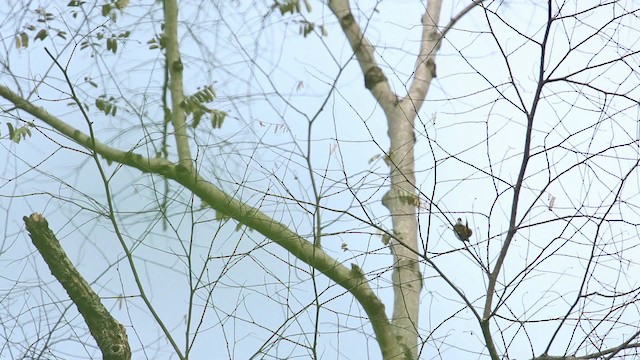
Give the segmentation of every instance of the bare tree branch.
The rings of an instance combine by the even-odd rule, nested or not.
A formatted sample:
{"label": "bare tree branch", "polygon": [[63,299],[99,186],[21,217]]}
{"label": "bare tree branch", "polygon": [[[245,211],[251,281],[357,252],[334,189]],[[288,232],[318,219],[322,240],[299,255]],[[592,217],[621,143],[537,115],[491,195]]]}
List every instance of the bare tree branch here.
{"label": "bare tree branch", "polygon": [[168,67],[169,79],[169,87],[171,94],[171,121],[174,129],[180,165],[190,169],[193,165],[192,158],[190,151],[189,138],[186,131],[186,122],[185,111],[183,108],[184,93],[183,84],[183,73],[184,67],[180,55],[178,36],[178,7],[177,0],[163,0],[164,11],[165,29],[163,36],[166,38],[166,66]]}
{"label": "bare tree branch", "polygon": [[91,288],[69,259],[55,235],[49,228],[47,220],[40,214],[34,213],[29,217],[23,217],[26,228],[29,233],[33,243],[47,264],[52,274],[64,288],[84,319],[91,333],[102,353],[104,360],[131,360],[131,352],[125,328],[118,322],[113,317],[101,302],[100,298]]}
{"label": "bare tree branch", "polygon": [[281,246],[302,261],[318,270],[353,294],[368,315],[385,359],[389,359],[403,352],[399,345],[385,312],[385,307],[366,281],[322,250],[259,210],[230,196],[217,187],[200,176],[194,168],[188,169],[180,165],[176,165],[163,158],[147,158],[141,155],[115,149],[95,140],[49,113],[42,108],[33,105],[3,85],[0,85],[0,95],[13,103],[16,107],[25,111],[43,121],[75,142],[95,152],[107,160],[130,166],[147,173],[157,174],[182,184],[214,209],[259,232]]}

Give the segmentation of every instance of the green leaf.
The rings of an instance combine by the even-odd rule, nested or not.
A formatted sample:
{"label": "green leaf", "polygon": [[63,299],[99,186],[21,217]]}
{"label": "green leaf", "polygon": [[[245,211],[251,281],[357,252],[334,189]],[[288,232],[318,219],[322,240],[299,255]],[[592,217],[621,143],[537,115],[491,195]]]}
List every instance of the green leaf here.
{"label": "green leaf", "polygon": [[315,26],[313,23],[311,23],[304,21],[301,25],[300,33],[302,33],[305,38],[314,30]]}
{"label": "green leaf", "polygon": [[111,4],[106,4],[102,6],[102,16],[106,17],[107,16],[109,15],[112,9]]}
{"label": "green leaf", "polygon": [[211,111],[212,119],[212,126],[214,129],[221,128],[223,122],[227,115],[227,113],[223,111],[219,110],[213,110]]}
{"label": "green leaf", "polygon": [[15,135],[15,131],[12,124],[11,123],[7,123],[7,125],[9,133],[9,138],[12,139],[13,139]]}
{"label": "green leaf", "polygon": [[20,35],[21,41],[22,43],[22,47],[27,48],[28,46],[29,41],[29,37],[27,33],[26,32],[22,32]]}
{"label": "green leaf", "polygon": [[122,11],[128,4],[129,2],[129,0],[116,0],[115,5],[117,9]]}
{"label": "green leaf", "polygon": [[39,40],[44,40],[48,35],[48,33],[46,29],[42,29],[35,35],[34,40],[41,39]]}
{"label": "green leaf", "polygon": [[8,123],[7,122],[7,126],[9,131],[9,137],[13,142],[18,143],[23,139],[25,139],[32,136],[30,129],[30,127],[34,125],[29,124],[22,126],[18,128],[14,128],[12,124]]}
{"label": "green leaf", "polygon": [[107,39],[106,43],[107,47],[107,50],[113,51],[114,55],[117,51],[117,46],[118,46],[116,37],[115,39],[114,37]]}
{"label": "green leaf", "polygon": [[98,84],[90,79],[86,78],[85,80],[92,86],[95,88],[98,88]]}
{"label": "green leaf", "polygon": [[382,157],[382,155],[378,154],[377,154],[373,156],[368,160],[368,164],[370,164]]}
{"label": "green leaf", "polygon": [[96,98],[95,103],[97,109],[101,111],[108,116],[115,116],[117,112],[117,106],[115,98],[112,97],[106,98],[106,95],[103,94]]}

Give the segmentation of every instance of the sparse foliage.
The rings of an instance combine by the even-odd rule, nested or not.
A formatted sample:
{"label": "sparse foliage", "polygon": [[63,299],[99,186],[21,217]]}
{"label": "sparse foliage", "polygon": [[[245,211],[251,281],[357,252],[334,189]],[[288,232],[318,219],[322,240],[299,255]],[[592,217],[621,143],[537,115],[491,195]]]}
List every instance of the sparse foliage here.
{"label": "sparse foliage", "polygon": [[1,6],[3,38],[0,62],[1,155],[0,204],[5,233],[0,252],[3,267],[0,358],[207,358],[215,351],[219,358],[462,359],[634,359],[640,345],[637,271],[640,144],[640,75],[638,4],[632,1],[546,3],[472,0],[460,3],[281,0],[263,2],[75,1],[42,4],[13,0]]}

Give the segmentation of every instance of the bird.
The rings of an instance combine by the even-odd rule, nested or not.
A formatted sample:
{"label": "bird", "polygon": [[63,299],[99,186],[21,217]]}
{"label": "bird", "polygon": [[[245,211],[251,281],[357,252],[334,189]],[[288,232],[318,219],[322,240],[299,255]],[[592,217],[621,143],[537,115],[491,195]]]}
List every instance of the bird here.
{"label": "bird", "polygon": [[455,233],[457,238],[462,241],[464,242],[468,242],[472,234],[472,230],[468,227],[468,221],[465,220],[465,224],[462,223],[462,219],[458,218],[456,223],[453,227],[454,233]]}

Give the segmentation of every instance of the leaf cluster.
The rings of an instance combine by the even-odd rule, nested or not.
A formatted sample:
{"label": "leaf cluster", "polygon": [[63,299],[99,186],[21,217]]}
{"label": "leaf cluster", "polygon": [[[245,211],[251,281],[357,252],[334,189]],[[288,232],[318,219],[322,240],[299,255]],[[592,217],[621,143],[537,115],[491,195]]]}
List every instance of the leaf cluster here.
{"label": "leaf cluster", "polygon": [[181,105],[187,115],[192,115],[193,117],[192,127],[195,129],[199,124],[203,116],[207,115],[211,116],[212,128],[220,128],[227,114],[226,112],[219,110],[211,109],[204,105],[204,103],[212,102],[217,97],[212,85],[208,85],[201,89],[200,89],[195,93],[185,98]]}

